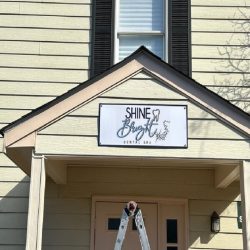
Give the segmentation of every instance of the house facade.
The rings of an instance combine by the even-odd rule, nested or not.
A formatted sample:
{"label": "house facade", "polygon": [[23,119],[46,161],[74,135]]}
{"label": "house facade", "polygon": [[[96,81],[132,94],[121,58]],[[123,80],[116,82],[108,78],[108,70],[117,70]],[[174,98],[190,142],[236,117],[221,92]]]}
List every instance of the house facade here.
{"label": "house facade", "polygon": [[[214,0],[170,1],[123,1],[49,0],[33,1],[0,1],[0,64],[0,122],[1,126],[0,181],[0,250],[42,249],[95,250],[113,248],[118,224],[124,205],[130,200],[135,200],[142,209],[151,249],[250,249],[250,229],[248,223],[250,210],[249,89],[249,12],[250,2],[225,0],[219,2]],[[123,249],[140,248],[136,231],[129,224],[128,240]],[[210,229],[213,211],[219,215],[220,229],[217,233]]]}

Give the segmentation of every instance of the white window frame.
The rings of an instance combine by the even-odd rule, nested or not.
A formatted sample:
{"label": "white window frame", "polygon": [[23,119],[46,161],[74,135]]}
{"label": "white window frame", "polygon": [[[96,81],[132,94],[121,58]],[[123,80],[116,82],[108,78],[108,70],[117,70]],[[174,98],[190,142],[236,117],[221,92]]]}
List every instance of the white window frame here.
{"label": "white window frame", "polygon": [[163,0],[164,11],[163,16],[163,26],[164,24],[163,32],[154,31],[150,32],[142,32],[144,31],[138,32],[133,32],[135,31],[127,32],[119,32],[119,18],[120,0],[116,0],[118,1],[114,1],[115,7],[114,27],[114,54],[113,52],[114,57],[113,59],[115,64],[119,62],[119,35],[135,35],[139,34],[144,35],[162,35],[163,37],[163,57],[162,59],[167,62],[168,62],[168,19],[169,14],[168,11],[168,0]]}

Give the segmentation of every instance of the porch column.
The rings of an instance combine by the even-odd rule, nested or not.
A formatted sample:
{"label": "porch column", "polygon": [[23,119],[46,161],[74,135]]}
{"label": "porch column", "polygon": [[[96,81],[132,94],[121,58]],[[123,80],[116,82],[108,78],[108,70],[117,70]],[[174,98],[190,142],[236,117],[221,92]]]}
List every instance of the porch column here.
{"label": "porch column", "polygon": [[26,250],[42,250],[42,234],[43,224],[44,202],[45,190],[46,176],[45,169],[44,156],[39,156],[32,154],[31,171],[31,177],[30,184],[29,201],[28,218],[27,227]]}
{"label": "porch column", "polygon": [[250,218],[250,161],[243,161],[242,166],[241,164],[240,179],[241,191],[242,209],[242,213],[243,239],[243,243],[244,249],[250,249],[250,222],[249,224]]}

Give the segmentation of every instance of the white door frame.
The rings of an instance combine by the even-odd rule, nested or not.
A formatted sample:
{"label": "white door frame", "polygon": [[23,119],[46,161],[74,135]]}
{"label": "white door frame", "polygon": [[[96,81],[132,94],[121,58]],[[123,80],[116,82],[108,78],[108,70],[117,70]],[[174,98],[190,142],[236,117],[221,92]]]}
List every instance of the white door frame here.
{"label": "white door frame", "polygon": [[185,226],[184,224],[185,230],[185,249],[188,249],[189,235],[189,227],[188,206],[188,199],[178,199],[170,198],[154,197],[150,197],[128,196],[93,196],[92,198],[91,215],[91,233],[90,246],[90,250],[94,250],[94,244],[95,236],[94,238],[95,230],[95,220],[96,202],[124,202],[124,204],[132,200],[138,202],[136,203],[140,204],[140,202],[161,204],[168,205],[166,204],[177,205],[182,205],[184,206]]}

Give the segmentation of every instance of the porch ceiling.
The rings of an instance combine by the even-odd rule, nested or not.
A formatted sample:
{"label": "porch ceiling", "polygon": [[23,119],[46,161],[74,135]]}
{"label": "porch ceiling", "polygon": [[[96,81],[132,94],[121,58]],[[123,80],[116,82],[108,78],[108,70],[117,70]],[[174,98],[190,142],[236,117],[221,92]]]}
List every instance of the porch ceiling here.
{"label": "porch ceiling", "polygon": [[76,157],[72,158],[66,157],[48,157],[45,162],[47,174],[58,184],[67,184],[67,172],[68,168],[74,167],[83,168],[110,168],[143,169],[147,168],[160,169],[164,168],[173,169],[180,169],[184,170],[199,169],[205,170],[206,169],[214,169],[214,184],[216,188],[225,188],[235,181],[239,180],[239,171],[240,161],[232,160],[204,160],[182,159],[173,159],[153,158],[145,157],[147,158],[135,157]]}

